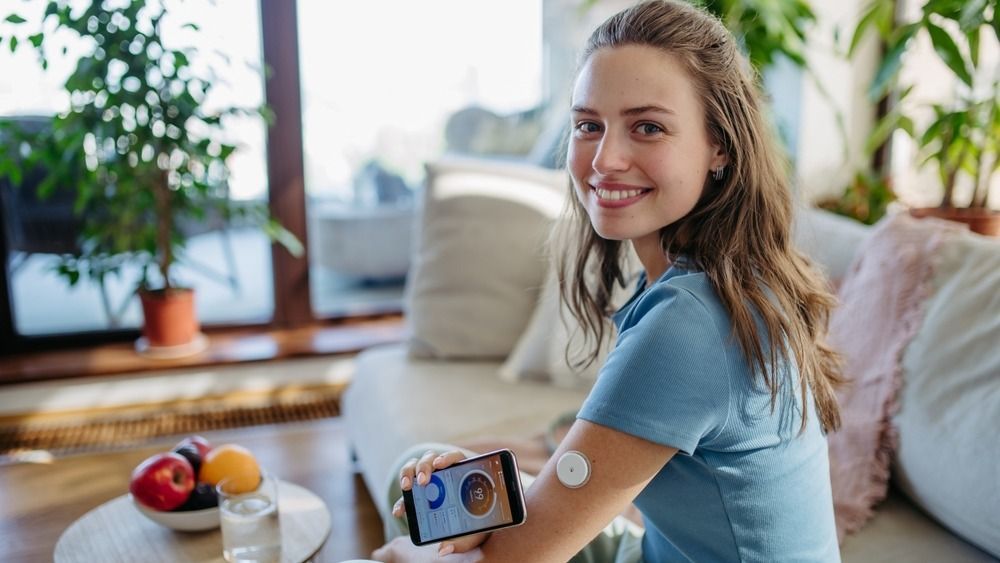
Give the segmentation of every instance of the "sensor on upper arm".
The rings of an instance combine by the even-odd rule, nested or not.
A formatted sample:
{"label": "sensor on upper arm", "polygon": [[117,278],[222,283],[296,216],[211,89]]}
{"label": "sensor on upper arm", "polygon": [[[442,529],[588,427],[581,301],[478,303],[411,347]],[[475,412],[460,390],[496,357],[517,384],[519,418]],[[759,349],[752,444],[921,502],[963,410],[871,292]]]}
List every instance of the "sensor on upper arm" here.
{"label": "sensor on upper arm", "polygon": [[559,481],[565,486],[569,488],[580,488],[588,482],[590,475],[590,463],[588,458],[580,452],[576,451],[568,451],[561,456],[557,462],[556,470]]}

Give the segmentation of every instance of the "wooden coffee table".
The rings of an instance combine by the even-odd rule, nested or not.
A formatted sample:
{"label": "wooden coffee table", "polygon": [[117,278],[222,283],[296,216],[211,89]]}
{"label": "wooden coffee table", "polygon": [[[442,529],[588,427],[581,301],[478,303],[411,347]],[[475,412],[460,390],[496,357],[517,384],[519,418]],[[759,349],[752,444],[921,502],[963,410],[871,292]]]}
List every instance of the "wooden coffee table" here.
{"label": "wooden coffee table", "polygon": [[[149,455],[169,449],[180,437],[173,437],[143,448],[117,452],[66,457],[49,463],[20,464],[0,467],[0,559],[6,562],[51,562],[57,541],[67,527],[92,509],[125,493],[132,468]],[[213,443],[237,443],[249,448],[263,465],[283,480],[304,487],[323,500],[331,513],[331,534],[314,561],[337,562],[354,558],[365,558],[382,543],[382,527],[377,511],[360,477],[353,472],[343,422],[335,419],[246,428],[202,433]]]}

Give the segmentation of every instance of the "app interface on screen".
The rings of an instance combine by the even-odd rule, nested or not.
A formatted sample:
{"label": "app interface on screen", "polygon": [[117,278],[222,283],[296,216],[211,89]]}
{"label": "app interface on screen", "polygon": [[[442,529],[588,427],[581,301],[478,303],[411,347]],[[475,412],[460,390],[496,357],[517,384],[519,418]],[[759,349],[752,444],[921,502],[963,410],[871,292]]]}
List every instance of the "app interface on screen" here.
{"label": "app interface on screen", "polygon": [[427,485],[413,487],[412,492],[421,538],[424,541],[456,535],[513,522],[500,457],[492,456],[475,461],[433,472]]}

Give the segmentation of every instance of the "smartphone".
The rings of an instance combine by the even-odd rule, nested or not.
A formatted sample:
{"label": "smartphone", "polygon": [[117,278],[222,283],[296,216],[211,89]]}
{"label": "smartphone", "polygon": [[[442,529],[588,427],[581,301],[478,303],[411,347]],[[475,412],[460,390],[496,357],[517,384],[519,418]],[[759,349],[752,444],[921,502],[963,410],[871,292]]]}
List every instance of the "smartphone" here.
{"label": "smartphone", "polygon": [[463,460],[447,468],[434,471],[426,485],[414,485],[410,491],[404,491],[404,501],[411,539],[415,545],[423,545],[474,533],[483,532],[522,524],[526,516],[524,498],[515,457],[510,450],[504,449]]}

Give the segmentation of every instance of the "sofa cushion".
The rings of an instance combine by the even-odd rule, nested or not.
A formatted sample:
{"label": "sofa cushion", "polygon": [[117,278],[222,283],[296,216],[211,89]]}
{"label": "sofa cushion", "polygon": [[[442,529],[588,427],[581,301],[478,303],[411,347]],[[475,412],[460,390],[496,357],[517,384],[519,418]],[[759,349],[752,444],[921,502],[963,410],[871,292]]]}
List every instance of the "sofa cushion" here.
{"label": "sofa cushion", "polygon": [[[616,331],[610,320],[606,323],[607,331],[598,348],[598,357],[594,362],[583,368],[571,367],[587,356],[595,344],[592,337],[584,338],[584,334],[567,305],[560,299],[558,281],[558,266],[554,257],[550,262],[540,294],[529,324],[499,371],[501,378],[511,382],[519,380],[549,381],[560,387],[579,388],[590,388],[596,380],[597,374],[615,341]],[[612,308],[616,310],[625,304],[635,289],[635,284],[642,267],[630,244],[625,247],[627,257],[625,267],[626,287],[616,287],[612,295]],[[552,257],[575,254],[575,247],[567,241],[567,236],[556,236],[550,243]],[[567,235],[566,231],[560,227],[557,232]]]}
{"label": "sofa cushion", "polygon": [[1000,240],[960,231],[944,240],[935,258],[935,273],[932,280],[933,295],[926,304],[925,320],[903,356],[904,381],[900,398],[900,411],[894,419],[900,434],[895,476],[903,490],[923,509],[956,533],[1000,558],[1000,439],[996,436],[1000,426]]}
{"label": "sofa cushion", "polygon": [[[423,442],[443,442],[453,444],[487,436],[501,439],[530,437],[542,433],[559,414],[579,408],[586,395],[586,391],[561,389],[550,385],[522,383],[513,385],[501,381],[496,374],[499,364],[494,362],[450,361],[429,361],[408,357],[404,344],[370,348],[356,357],[356,374],[341,403],[350,441],[354,444],[366,483],[374,498],[379,499],[386,489],[393,462],[408,448]],[[383,517],[388,507],[377,501]]]}
{"label": "sofa cushion", "polygon": [[[547,274],[534,311],[527,328],[519,339],[513,350],[499,370],[500,377],[506,381],[513,382],[524,380],[551,382],[557,386],[590,388],[595,381],[599,367],[604,361],[614,339],[614,327],[610,325],[604,341],[600,344],[598,358],[587,367],[575,368],[571,366],[584,358],[594,344],[592,338],[585,338],[579,325],[572,316],[567,306],[561,302],[556,274],[550,269]],[[568,360],[566,346],[570,346]]]}
{"label": "sofa cushion", "polygon": [[943,240],[954,228],[943,222],[917,220],[903,214],[885,218],[862,244],[856,260],[843,281],[838,296],[840,303],[831,315],[829,343],[844,356],[844,373],[850,382],[837,392],[842,422],[840,429],[829,436],[831,482],[839,537],[858,530],[872,514],[874,505],[885,496],[888,486],[892,453],[898,440],[891,419],[902,378],[901,356],[921,324],[933,272],[933,258]]}
{"label": "sofa cushion", "polygon": [[846,274],[862,241],[869,235],[871,228],[851,219],[836,215],[827,211],[810,207],[803,207],[796,210],[796,215],[793,227],[793,239],[798,249],[807,255],[826,276],[834,287],[838,286]]}
{"label": "sofa cushion", "polygon": [[502,359],[509,353],[528,322],[542,283],[545,264],[543,250],[552,222],[562,209],[568,184],[565,173],[522,165],[462,160],[450,160],[428,165],[427,184],[423,194],[414,261],[407,283],[404,308],[410,333],[410,353],[417,357]]}
{"label": "sofa cushion", "polygon": [[843,563],[946,562],[951,563],[988,563],[996,561],[993,557],[950,533],[917,508],[899,491],[891,489],[885,501],[879,505],[875,515],[865,527],[855,534],[848,536],[841,545],[841,556]]}

